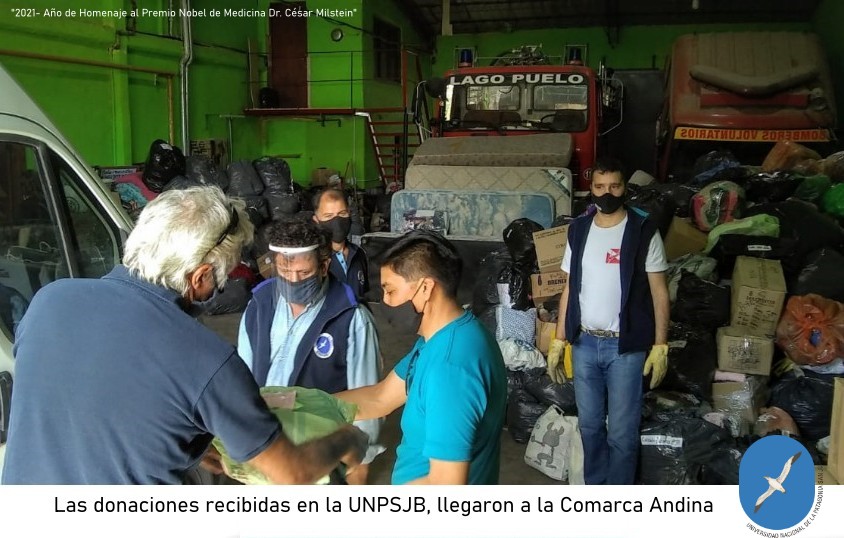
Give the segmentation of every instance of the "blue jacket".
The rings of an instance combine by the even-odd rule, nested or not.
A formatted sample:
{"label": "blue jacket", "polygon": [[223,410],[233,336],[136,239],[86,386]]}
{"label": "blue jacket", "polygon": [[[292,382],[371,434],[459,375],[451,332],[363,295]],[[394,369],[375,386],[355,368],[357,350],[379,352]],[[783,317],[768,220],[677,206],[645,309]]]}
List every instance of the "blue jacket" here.
{"label": "blue jacket", "polygon": [[[620,269],[622,292],[621,299],[619,353],[625,353],[639,351],[648,351],[655,341],[655,317],[649,283],[645,268],[650,242],[658,227],[639,209],[627,207],[628,221],[624,230],[620,255],[621,260]],[[581,322],[580,297],[582,278],[582,258],[589,231],[594,218],[594,211],[574,219],[570,225],[568,232],[568,239],[572,252],[569,280],[569,292],[565,324],[565,333],[568,340],[574,342],[580,331]]]}
{"label": "blue jacket", "polygon": [[[350,324],[358,304],[350,287],[329,276],[329,287],[322,307],[316,318],[306,332],[297,349],[289,385],[320,389],[329,393],[339,392],[348,388],[346,355]],[[270,334],[276,307],[272,279],[262,283],[253,290],[253,298],[244,314],[246,330],[250,336],[253,356],[252,373],[259,386],[265,385],[271,362],[271,349]]]}
{"label": "blue jacket", "polygon": [[345,272],[336,255],[332,255],[330,261],[329,272],[339,281],[351,287],[358,302],[363,301],[365,295],[369,290],[368,267],[368,261],[364,250],[353,243],[347,243],[349,250],[348,271]]}

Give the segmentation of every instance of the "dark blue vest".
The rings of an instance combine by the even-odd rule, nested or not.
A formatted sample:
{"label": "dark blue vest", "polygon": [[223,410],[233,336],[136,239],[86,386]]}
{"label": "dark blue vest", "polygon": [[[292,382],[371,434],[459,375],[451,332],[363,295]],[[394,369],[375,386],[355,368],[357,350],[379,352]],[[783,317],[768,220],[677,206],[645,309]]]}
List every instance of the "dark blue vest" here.
{"label": "dark blue vest", "polygon": [[330,260],[329,272],[339,281],[351,287],[358,302],[362,302],[365,295],[369,290],[368,267],[368,261],[364,250],[353,243],[347,243],[349,249],[348,272],[344,272],[343,268],[336,256],[333,253]]}
{"label": "dark blue vest", "polygon": [[[329,287],[321,309],[305,334],[297,349],[289,385],[320,389],[329,393],[347,390],[347,345],[350,325],[358,304],[351,288],[329,276]],[[253,355],[252,373],[259,386],[265,385],[271,362],[270,332],[275,312],[274,290],[271,279],[262,283],[253,290],[253,297],[244,313],[246,330],[249,336]]]}
{"label": "dark blue vest", "polygon": [[[620,272],[622,289],[620,319],[619,354],[637,351],[648,351],[655,341],[655,322],[653,305],[648,278],[645,268],[650,242],[657,229],[656,225],[637,209],[627,208],[627,222],[623,235],[620,256]],[[579,298],[582,280],[582,258],[589,231],[594,218],[594,212],[577,218],[569,225],[568,238],[572,253],[569,281],[569,293],[566,313],[565,332],[567,339],[573,342],[580,332],[581,318],[580,302]]]}

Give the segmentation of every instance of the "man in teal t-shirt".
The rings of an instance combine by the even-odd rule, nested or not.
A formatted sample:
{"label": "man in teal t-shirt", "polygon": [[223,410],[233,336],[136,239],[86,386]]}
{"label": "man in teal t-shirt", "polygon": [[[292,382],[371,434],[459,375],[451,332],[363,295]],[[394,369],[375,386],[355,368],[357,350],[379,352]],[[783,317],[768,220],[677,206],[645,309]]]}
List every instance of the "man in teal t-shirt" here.
{"label": "man in teal t-shirt", "polygon": [[358,419],[380,418],[405,404],[401,422],[403,437],[398,449],[392,480],[393,484],[498,484],[500,440],[506,402],[506,377],[504,363],[496,341],[474,316],[457,303],[456,296],[462,265],[453,245],[434,232],[414,231],[400,238],[387,249],[381,262],[381,282],[384,293],[383,304],[389,308],[388,321],[397,331],[416,331],[420,336],[414,347],[385,379],[375,385],[340,393],[336,396],[359,405]]}

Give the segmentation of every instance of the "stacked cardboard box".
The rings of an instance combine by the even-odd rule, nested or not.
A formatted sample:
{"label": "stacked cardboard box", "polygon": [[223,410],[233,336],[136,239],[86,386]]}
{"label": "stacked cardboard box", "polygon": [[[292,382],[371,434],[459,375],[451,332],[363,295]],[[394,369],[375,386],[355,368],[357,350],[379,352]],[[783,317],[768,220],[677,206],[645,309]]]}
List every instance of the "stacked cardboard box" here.
{"label": "stacked cardboard box", "polygon": [[[567,274],[560,270],[566,246],[568,231],[568,224],[533,233],[534,244],[540,273],[531,275],[531,293],[534,303],[538,307],[562,293],[567,282]],[[555,335],[556,323],[543,321],[537,317],[536,324],[536,346],[543,354],[547,354],[550,343]]]}
{"label": "stacked cardboard box", "polygon": [[664,244],[667,260],[672,261],[686,254],[694,254],[702,252],[706,246],[708,237],[707,234],[695,227],[689,219],[685,219],[675,216],[673,219],[665,238]]}
{"label": "stacked cardboard box", "polygon": [[746,375],[742,381],[717,382],[712,384],[713,404],[713,409],[722,412],[732,419],[731,432],[734,436],[746,435],[751,433],[759,414],[759,410],[765,403],[767,399],[767,392],[766,388],[767,378],[762,376]]}
{"label": "stacked cardboard box", "polygon": [[837,378],[834,382],[834,388],[833,405],[831,421],[830,438],[828,460],[828,465],[827,469],[837,483],[844,483],[844,378]]}
{"label": "stacked cardboard box", "polygon": [[534,244],[540,273],[556,272],[560,271],[567,241],[568,229],[568,225],[552,228],[533,233]]}

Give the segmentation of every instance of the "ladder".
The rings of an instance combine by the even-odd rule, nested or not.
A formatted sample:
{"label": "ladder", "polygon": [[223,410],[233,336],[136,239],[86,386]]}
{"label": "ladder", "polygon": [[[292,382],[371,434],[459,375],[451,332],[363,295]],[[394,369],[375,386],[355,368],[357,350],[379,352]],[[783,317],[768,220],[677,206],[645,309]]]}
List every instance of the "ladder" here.
{"label": "ladder", "polygon": [[415,127],[411,128],[410,117],[406,109],[398,107],[393,108],[387,107],[362,110],[356,114],[365,118],[374,150],[380,179],[389,192],[403,188],[406,168],[415,150],[421,143],[418,132]]}

